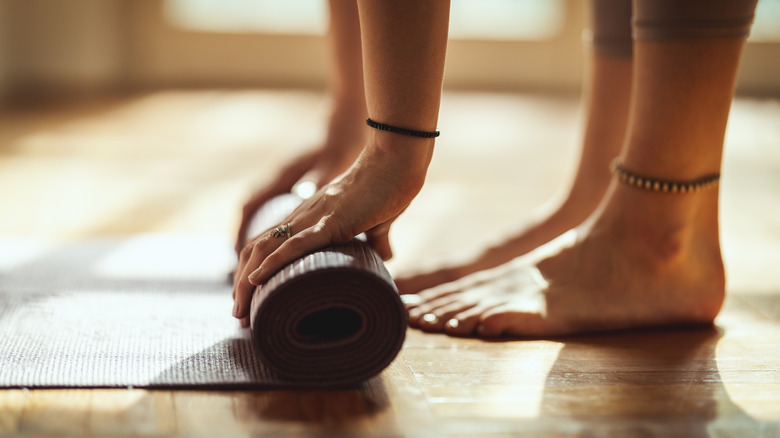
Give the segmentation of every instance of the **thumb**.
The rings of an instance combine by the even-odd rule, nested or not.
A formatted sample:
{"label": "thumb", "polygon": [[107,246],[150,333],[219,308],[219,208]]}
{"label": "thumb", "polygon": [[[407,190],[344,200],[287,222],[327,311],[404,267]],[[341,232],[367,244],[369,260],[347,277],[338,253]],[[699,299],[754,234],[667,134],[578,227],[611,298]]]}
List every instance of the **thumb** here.
{"label": "thumb", "polygon": [[391,223],[390,220],[366,231],[367,242],[378,254],[383,260],[388,260],[392,258],[393,254],[389,238],[389,231]]}

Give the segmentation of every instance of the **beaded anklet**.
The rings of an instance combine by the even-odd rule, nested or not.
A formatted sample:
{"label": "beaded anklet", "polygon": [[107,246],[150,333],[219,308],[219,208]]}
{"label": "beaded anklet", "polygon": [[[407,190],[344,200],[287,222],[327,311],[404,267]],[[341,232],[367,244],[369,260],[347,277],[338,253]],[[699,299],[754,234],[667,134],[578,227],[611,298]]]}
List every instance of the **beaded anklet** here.
{"label": "beaded anklet", "polygon": [[695,193],[713,186],[718,183],[720,176],[719,174],[704,177],[690,181],[675,181],[655,179],[635,174],[626,170],[621,164],[617,158],[611,162],[611,171],[620,181],[633,187],[656,192],[665,192],[677,194]]}
{"label": "beaded anklet", "polygon": [[417,137],[426,138],[434,138],[440,135],[440,131],[421,131],[398,127],[377,122],[373,121],[371,118],[366,119],[366,124],[371,127],[377,129],[395,133],[400,134]]}

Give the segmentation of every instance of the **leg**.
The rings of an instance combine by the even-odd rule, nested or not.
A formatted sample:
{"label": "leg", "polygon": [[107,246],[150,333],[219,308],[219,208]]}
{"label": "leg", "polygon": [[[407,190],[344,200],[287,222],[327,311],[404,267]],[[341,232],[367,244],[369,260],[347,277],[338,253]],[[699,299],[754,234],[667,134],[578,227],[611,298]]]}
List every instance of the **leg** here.
{"label": "leg", "polygon": [[511,236],[477,254],[469,255],[459,262],[451,261],[439,268],[398,278],[396,282],[401,293],[412,293],[460,278],[471,273],[491,268],[528,252],[547,242],[583,221],[595,210],[607,189],[610,179],[608,164],[619,152],[625,136],[631,84],[632,50],[630,21],[631,11],[630,2],[626,0],[592,0],[591,7],[590,40],[588,46],[587,76],[584,85],[584,110],[587,116],[578,171],[566,198],[551,211],[546,209],[537,213],[534,218]]}
{"label": "leg", "polygon": [[[422,187],[433,152],[435,138],[405,135],[371,128],[365,147],[349,169],[305,200],[278,225],[284,224],[293,232],[281,239],[268,230],[249,241],[240,252],[238,265],[234,275],[234,317],[241,319],[248,316],[251,297],[256,285],[261,285],[286,265],[308,252],[336,243],[344,243],[363,232],[381,257],[389,258],[390,250],[387,235],[391,223],[406,208]],[[360,0],[358,7],[361,29],[366,101],[369,117],[378,122],[419,131],[432,131],[436,128],[441,94],[449,15],[449,2],[444,0],[429,1],[409,0]]]}
{"label": "leg", "polygon": [[360,26],[356,0],[329,0],[330,21],[329,34],[332,65],[331,80],[332,110],[320,163],[316,164],[306,179],[313,181],[318,186],[325,184],[344,171],[355,161],[367,139],[367,128],[364,122],[367,116],[366,101],[363,80],[362,57]]}
{"label": "leg", "polygon": [[294,159],[281,169],[271,183],[254,194],[244,207],[236,244],[237,252],[241,249],[249,236],[245,235],[251,219],[259,207],[276,195],[290,192],[297,182],[309,182],[319,187],[330,181],[343,172],[353,163],[366,143],[368,130],[364,122],[367,116],[363,78],[360,26],[356,0],[329,0],[330,19],[328,36],[330,44],[331,76],[330,92],[332,100],[326,136],[323,142],[312,150]]}
{"label": "leg", "polygon": [[[411,323],[425,329],[463,335],[478,333],[489,336],[504,334],[545,336],[650,326],[711,323],[720,309],[726,288],[719,243],[717,212],[717,187],[695,193],[675,194],[639,189],[614,180],[602,205],[585,223],[532,253],[493,270],[421,293],[422,302],[410,309]],[[628,138],[620,158],[625,168],[642,175],[671,180],[690,180],[719,173],[724,135],[741,50],[755,5],[755,0],[715,2],[700,0],[681,3],[670,0],[636,1],[635,64]],[[727,14],[723,16],[707,16],[712,12]],[[690,27],[704,23],[701,29]]]}

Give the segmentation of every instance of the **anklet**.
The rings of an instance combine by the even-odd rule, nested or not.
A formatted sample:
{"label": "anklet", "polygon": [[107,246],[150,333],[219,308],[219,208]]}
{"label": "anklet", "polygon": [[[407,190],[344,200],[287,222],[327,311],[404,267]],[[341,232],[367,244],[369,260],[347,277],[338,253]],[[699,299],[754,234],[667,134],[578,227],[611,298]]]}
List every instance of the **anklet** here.
{"label": "anklet", "polygon": [[611,162],[611,171],[620,181],[633,187],[656,192],[668,192],[678,194],[694,193],[712,187],[721,179],[719,174],[705,177],[690,181],[675,181],[655,179],[635,174],[626,170],[621,164],[617,158]]}
{"label": "anklet", "polygon": [[421,131],[398,127],[381,123],[376,122],[369,118],[366,121],[367,125],[373,128],[390,132],[411,136],[425,138],[434,138],[440,135],[440,131]]}

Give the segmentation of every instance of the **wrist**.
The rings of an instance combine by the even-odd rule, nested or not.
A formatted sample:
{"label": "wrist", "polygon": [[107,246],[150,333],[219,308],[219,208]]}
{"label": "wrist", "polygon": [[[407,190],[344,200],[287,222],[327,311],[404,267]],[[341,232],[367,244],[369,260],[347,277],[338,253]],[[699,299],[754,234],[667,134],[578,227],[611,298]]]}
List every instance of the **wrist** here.
{"label": "wrist", "polygon": [[367,144],[364,149],[388,160],[401,160],[412,166],[418,164],[426,170],[432,157],[435,142],[435,138],[425,138],[408,136],[390,132],[371,129],[369,133]]}
{"label": "wrist", "polygon": [[388,156],[399,156],[417,160],[424,159],[430,160],[435,142],[435,138],[427,138],[410,136],[391,132],[374,129],[370,129],[367,142],[366,149],[376,150]]}
{"label": "wrist", "polygon": [[362,160],[372,172],[392,181],[404,191],[416,195],[422,187],[426,178],[427,170],[432,158],[434,143],[433,139],[416,138],[390,133],[379,132],[369,136],[369,141],[364,150]]}

